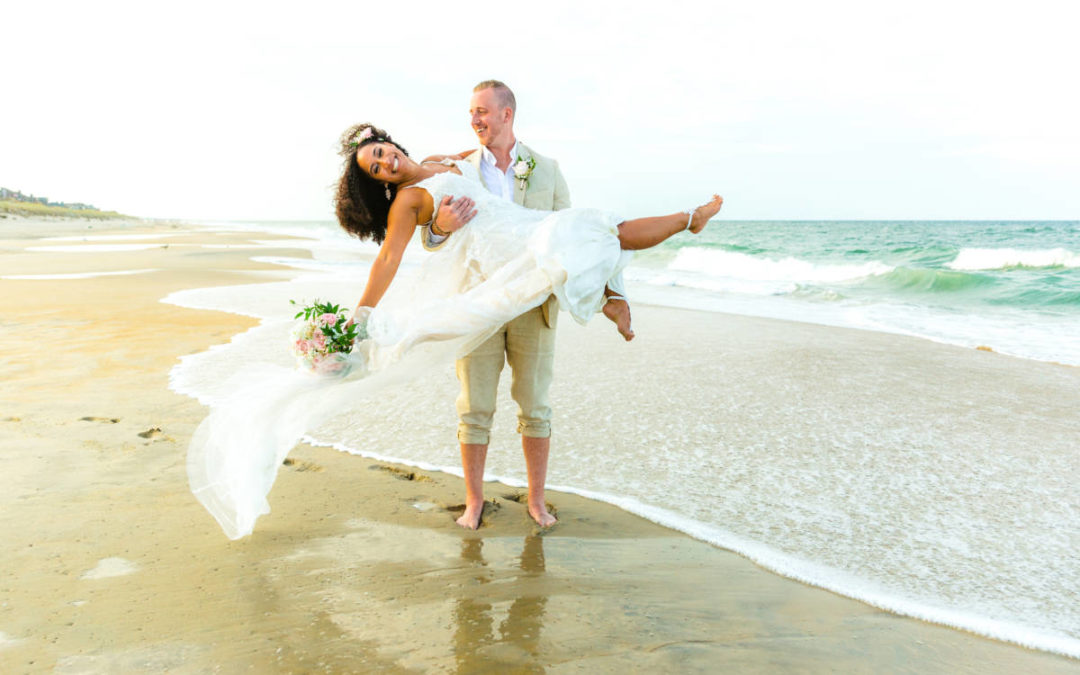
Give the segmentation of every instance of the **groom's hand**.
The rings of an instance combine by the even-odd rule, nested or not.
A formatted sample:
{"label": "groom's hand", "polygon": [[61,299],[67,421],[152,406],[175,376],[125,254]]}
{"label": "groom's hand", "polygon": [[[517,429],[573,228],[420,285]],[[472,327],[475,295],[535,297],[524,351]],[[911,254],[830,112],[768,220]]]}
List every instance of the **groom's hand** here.
{"label": "groom's hand", "polygon": [[448,195],[443,197],[439,205],[435,220],[433,233],[446,235],[456,231],[465,225],[476,215],[475,202],[466,196],[456,199]]}

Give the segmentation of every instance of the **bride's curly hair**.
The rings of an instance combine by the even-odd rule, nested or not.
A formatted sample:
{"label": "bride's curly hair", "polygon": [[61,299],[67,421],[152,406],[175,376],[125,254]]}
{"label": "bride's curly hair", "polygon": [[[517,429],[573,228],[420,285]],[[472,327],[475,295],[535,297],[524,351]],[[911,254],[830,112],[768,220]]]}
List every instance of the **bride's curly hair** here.
{"label": "bride's curly hair", "polygon": [[341,135],[339,154],[345,158],[342,175],[339,181],[335,198],[336,215],[342,228],[359,239],[371,239],[378,243],[382,242],[386,233],[389,208],[397,192],[397,185],[389,184],[390,197],[387,198],[385,184],[372,178],[358,166],[356,159],[358,151],[366,145],[377,142],[391,143],[408,157],[408,152],[391,138],[387,132],[368,123],[351,126]]}

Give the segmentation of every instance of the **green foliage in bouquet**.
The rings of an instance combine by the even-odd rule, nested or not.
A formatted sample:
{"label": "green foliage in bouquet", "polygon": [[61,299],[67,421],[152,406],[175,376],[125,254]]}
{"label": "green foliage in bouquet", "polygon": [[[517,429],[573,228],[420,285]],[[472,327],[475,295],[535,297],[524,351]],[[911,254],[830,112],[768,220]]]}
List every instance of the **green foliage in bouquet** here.
{"label": "green foliage in bouquet", "polygon": [[[366,326],[350,322],[345,312],[339,305],[315,300],[309,305],[304,306],[295,314],[294,319],[302,318],[323,335],[326,343],[325,352],[350,352],[354,343],[358,339],[362,340],[367,338]],[[291,305],[299,305],[296,301],[290,300]]]}

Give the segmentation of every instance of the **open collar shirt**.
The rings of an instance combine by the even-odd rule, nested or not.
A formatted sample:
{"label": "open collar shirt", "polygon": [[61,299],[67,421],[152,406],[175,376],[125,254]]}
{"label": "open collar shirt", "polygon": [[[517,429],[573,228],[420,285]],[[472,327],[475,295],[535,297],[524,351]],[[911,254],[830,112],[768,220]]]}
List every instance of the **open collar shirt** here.
{"label": "open collar shirt", "polygon": [[508,201],[514,201],[515,177],[513,171],[514,160],[518,155],[519,143],[517,141],[510,152],[510,162],[505,172],[499,170],[496,164],[496,159],[493,153],[485,146],[481,146],[481,155],[480,168],[483,181],[488,190]]}

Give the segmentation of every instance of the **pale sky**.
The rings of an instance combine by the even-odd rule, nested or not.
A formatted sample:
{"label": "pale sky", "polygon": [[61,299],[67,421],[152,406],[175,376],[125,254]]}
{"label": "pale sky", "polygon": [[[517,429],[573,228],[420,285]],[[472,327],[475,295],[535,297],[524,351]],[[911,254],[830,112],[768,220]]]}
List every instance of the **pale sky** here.
{"label": "pale sky", "polygon": [[0,186],[141,216],[197,219],[332,220],[332,191],[340,172],[336,141],[346,126],[367,120],[385,128],[417,158],[474,147],[467,111],[472,86],[481,79],[500,78],[513,88],[518,98],[517,137],[541,153],[559,159],[576,206],[604,207],[628,216],[664,213],[693,206],[715,191],[725,196],[724,216],[733,219],[1080,219],[1080,39],[1080,4],[1071,0],[1010,2],[923,0],[888,3],[865,1],[619,2],[225,2],[53,2],[38,0],[6,5],[0,17],[0,58],[4,74],[0,113]]}

